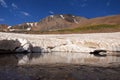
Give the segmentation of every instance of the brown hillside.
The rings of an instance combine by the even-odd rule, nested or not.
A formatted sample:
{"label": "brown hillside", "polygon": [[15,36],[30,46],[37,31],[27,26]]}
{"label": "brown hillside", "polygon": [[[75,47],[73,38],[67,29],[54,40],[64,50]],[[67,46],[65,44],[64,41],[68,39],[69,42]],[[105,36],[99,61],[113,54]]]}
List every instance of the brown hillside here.
{"label": "brown hillside", "polygon": [[105,24],[115,25],[119,25],[120,23],[120,15],[113,15],[115,16],[110,16],[100,17],[89,19],[85,21],[78,25],[83,26],[88,25],[92,25]]}
{"label": "brown hillside", "polygon": [[0,31],[7,31],[8,27],[8,25],[4,24],[0,24]]}

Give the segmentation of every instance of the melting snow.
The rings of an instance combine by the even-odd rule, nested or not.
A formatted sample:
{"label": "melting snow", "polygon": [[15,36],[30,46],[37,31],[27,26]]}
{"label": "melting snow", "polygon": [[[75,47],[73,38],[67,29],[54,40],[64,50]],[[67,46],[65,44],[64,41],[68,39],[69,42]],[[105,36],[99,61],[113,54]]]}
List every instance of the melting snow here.
{"label": "melting snow", "polygon": [[8,26],[8,30],[9,29],[13,26]]}
{"label": "melting snow", "polygon": [[55,17],[53,16],[55,15],[50,15],[51,18]]}
{"label": "melting snow", "polygon": [[59,16],[63,19],[65,19],[63,15],[61,15]]}
{"label": "melting snow", "polygon": [[29,26],[33,26],[34,23],[25,23]]}
{"label": "melting snow", "polygon": [[74,21],[76,24],[79,24],[75,18]]}

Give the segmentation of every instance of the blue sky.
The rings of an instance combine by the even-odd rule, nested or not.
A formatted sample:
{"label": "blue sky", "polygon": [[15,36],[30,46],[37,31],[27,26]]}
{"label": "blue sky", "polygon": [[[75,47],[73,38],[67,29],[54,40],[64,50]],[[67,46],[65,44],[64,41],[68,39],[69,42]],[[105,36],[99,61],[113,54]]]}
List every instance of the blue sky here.
{"label": "blue sky", "polygon": [[113,15],[120,14],[120,0],[0,0],[0,24],[4,24],[13,25],[22,23],[27,22],[33,22],[40,21],[40,19],[44,18],[49,15],[58,14],[71,14],[84,17],[91,18],[103,16]]}

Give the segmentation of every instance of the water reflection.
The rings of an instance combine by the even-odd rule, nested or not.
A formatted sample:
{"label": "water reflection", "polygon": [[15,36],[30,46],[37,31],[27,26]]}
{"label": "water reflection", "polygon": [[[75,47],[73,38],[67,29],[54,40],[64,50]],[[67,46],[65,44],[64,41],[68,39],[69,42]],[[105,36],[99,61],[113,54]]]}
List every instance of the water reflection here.
{"label": "water reflection", "polygon": [[[90,65],[88,64],[102,66],[116,65],[120,65],[120,56],[96,56],[92,54],[86,53],[71,53],[59,52],[55,52],[53,53],[34,53],[28,54],[24,55],[26,54],[12,55],[13,54],[9,55],[0,55],[0,65],[21,65],[20,62],[24,62],[23,63],[22,65],[26,65],[29,64],[27,65],[42,64],[56,64],[56,63],[60,64],[60,63],[64,64],[68,63],[66,64],[77,64]],[[115,54],[120,54],[120,52],[119,52]]]}
{"label": "water reflection", "polygon": [[[88,53],[69,53],[59,52],[56,52],[52,53],[43,53],[45,54],[34,53],[32,54],[30,59],[29,64],[33,64],[48,63],[64,63],[79,64],[84,64],[88,65],[86,64],[101,65],[106,65],[115,64],[119,64],[120,62],[120,57],[118,56],[104,56],[98,57]],[[119,52],[118,54],[120,54]]]}

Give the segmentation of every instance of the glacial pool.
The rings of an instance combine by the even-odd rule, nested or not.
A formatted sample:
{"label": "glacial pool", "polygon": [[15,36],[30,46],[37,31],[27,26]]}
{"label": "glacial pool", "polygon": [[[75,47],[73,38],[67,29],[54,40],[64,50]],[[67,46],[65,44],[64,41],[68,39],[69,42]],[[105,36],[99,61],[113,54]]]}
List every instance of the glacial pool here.
{"label": "glacial pool", "polygon": [[[120,78],[119,73],[120,75],[120,56],[95,56],[88,53],[69,53],[59,52],[55,52],[53,53],[33,53],[29,55],[25,55],[21,54],[17,55],[7,55],[9,54],[0,55],[0,80],[119,80]],[[24,64],[19,64],[21,60],[22,62],[23,60]],[[117,54],[119,54],[118,52]]]}

